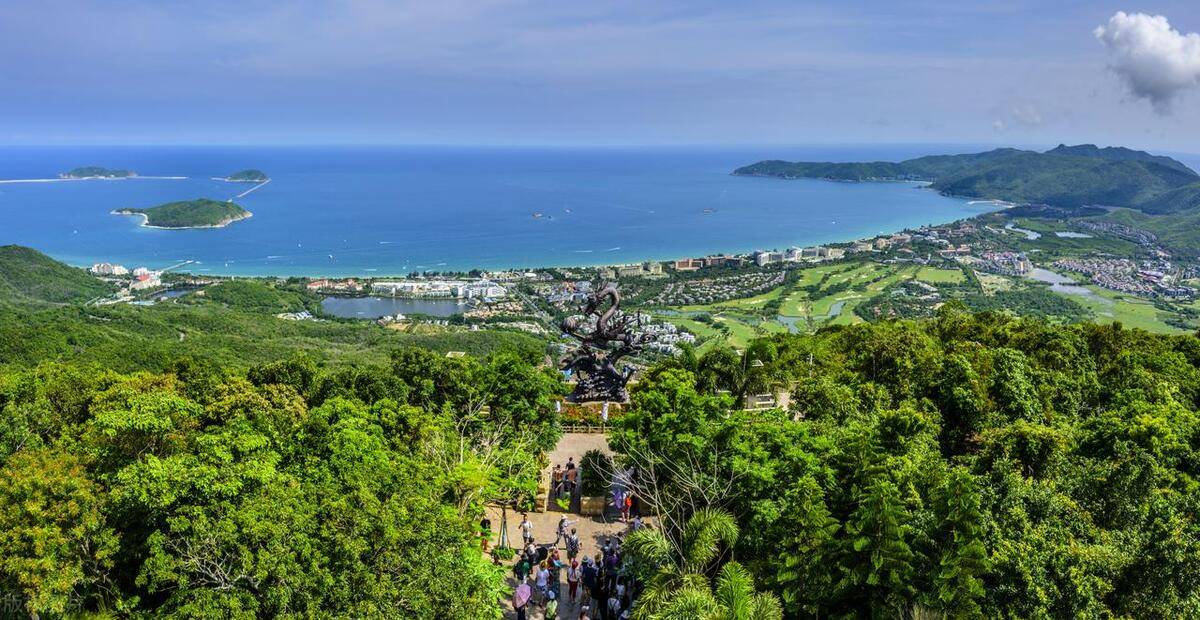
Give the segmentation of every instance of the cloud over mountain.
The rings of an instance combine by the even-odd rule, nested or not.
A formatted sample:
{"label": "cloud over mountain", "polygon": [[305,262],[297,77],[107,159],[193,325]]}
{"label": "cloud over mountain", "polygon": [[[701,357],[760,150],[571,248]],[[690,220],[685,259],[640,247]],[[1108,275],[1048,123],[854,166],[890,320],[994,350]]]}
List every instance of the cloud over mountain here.
{"label": "cloud over mountain", "polygon": [[1135,97],[1149,100],[1157,112],[1169,113],[1172,104],[1183,92],[1200,84],[1200,34],[1194,33],[1183,34],[1172,28],[1165,16],[1140,13],[1128,14],[1119,10],[1109,19],[1108,23],[1097,27],[1093,33],[1107,48],[1112,59],[1110,66]]}

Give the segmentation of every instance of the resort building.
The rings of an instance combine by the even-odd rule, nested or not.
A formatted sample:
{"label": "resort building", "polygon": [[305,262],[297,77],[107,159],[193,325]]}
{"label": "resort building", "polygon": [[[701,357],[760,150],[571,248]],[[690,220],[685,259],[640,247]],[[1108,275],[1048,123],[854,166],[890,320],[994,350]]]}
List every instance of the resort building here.
{"label": "resort building", "polygon": [[129,273],[127,268],[121,265],[104,262],[93,264],[89,271],[93,274],[99,276],[123,276]]}

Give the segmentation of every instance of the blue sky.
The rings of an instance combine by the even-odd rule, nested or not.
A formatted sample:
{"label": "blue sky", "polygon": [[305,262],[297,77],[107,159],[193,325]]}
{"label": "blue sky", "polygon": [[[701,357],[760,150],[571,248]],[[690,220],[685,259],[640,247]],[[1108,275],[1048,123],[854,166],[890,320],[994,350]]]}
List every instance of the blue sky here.
{"label": "blue sky", "polygon": [[[482,0],[284,2],[251,0],[190,3],[130,0],[9,0],[0,7],[0,144],[178,143],[601,144],[777,144],[897,142],[1040,144],[1091,142],[1193,152],[1200,134],[1200,79],[1189,33],[1200,31],[1200,4],[1194,0],[1141,3],[1015,0],[882,2],[589,2]],[[1117,11],[1164,16],[1179,37],[1153,29],[1154,21],[1110,23]],[[1147,66],[1138,44],[1152,46],[1163,55]]]}

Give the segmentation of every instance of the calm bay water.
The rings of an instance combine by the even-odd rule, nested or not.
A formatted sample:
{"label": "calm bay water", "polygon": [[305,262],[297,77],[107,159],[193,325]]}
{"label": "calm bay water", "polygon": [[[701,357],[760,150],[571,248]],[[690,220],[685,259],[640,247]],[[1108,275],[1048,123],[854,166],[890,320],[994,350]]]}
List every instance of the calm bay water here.
{"label": "calm bay water", "polygon": [[[234,275],[387,275],[413,271],[607,264],[840,241],[971,216],[993,207],[942,196],[908,183],[843,183],[732,177],[733,168],[765,158],[834,160],[897,159],[949,150],[933,145],[900,147],[681,149],[532,149],[408,147],[0,147],[0,179],[50,178],[79,164],[134,169],[144,176],[184,176],[188,178],[0,184],[0,242],[28,245],[75,265],[104,261],[161,268],[187,259],[189,272]],[[228,200],[251,186],[211,180],[243,168],[263,169],[273,182],[238,201],[254,216],[225,228],[175,231],[140,228],[135,218],[110,215],[110,210],[201,197]]]}

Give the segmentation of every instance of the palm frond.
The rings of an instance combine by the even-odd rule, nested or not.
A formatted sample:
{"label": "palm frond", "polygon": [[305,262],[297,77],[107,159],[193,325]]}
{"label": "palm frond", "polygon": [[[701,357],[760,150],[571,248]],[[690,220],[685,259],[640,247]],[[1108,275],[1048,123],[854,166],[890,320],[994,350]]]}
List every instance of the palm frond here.
{"label": "palm frond", "polygon": [[728,546],[736,542],[739,534],[738,526],[733,516],[724,510],[708,508],[703,508],[692,515],[684,527],[681,550],[685,572],[703,572],[711,562],[717,558],[722,544]]}
{"label": "palm frond", "polygon": [[719,614],[720,607],[710,591],[706,588],[687,587],[676,591],[661,611],[653,616],[654,620],[707,620]]}
{"label": "palm frond", "polygon": [[754,596],[754,586],[753,579],[748,570],[736,562],[728,562],[721,569],[716,582],[715,597],[724,609],[723,616],[730,620],[751,620],[751,615]]}
{"label": "palm frond", "polygon": [[636,561],[656,569],[667,565],[671,560],[671,544],[669,540],[659,529],[643,528],[629,534],[622,546],[623,551]]}
{"label": "palm frond", "polygon": [[751,620],[782,620],[783,616],[782,606],[779,599],[772,593],[759,593],[754,595],[750,616]]}

